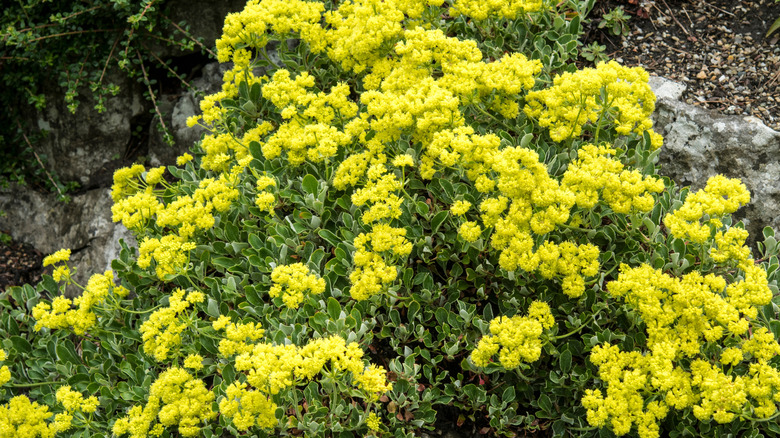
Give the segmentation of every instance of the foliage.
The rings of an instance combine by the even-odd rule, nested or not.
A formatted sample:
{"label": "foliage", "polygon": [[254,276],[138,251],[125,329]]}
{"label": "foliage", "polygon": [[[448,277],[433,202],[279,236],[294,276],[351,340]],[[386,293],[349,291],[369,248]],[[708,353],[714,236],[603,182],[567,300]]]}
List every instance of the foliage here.
{"label": "foliage", "polygon": [[[154,103],[158,91],[155,77],[163,77],[167,74],[179,78],[169,61],[164,61],[154,52],[163,46],[190,53],[197,48],[208,50],[188,33],[187,23],[174,23],[165,15],[166,0],[145,0],[137,3],[124,0],[64,0],[55,2],[44,0],[19,0],[8,4],[0,13],[0,80],[6,85],[0,93],[0,103],[5,109],[0,120],[0,181],[21,183],[28,182],[38,183],[62,195],[71,187],[52,173],[47,175],[46,164],[57,157],[36,156],[32,144],[41,139],[25,137],[23,107],[41,111],[53,103],[46,101],[46,95],[60,89],[70,112],[74,113],[82,101],[92,101],[97,112],[104,112],[106,100],[119,93],[119,86],[109,80],[111,71],[117,68],[124,74],[141,82],[147,89],[146,97]],[[151,75],[151,69],[162,74]],[[162,32],[170,33],[166,37],[160,36]],[[154,104],[157,115],[160,109]]]}
{"label": "foliage", "polygon": [[605,62],[608,60],[608,56],[605,52],[606,50],[606,46],[602,45],[595,41],[590,44],[586,46],[581,49],[581,56],[591,62]]}
{"label": "foliage", "polygon": [[600,28],[606,28],[613,36],[620,36],[627,35],[631,32],[628,23],[630,16],[627,15],[622,7],[617,7],[609,12],[604,14],[601,21],[598,26]]}
{"label": "foliage", "polygon": [[84,289],[72,283],[67,249],[46,258],[53,271],[39,285],[12,288],[0,299],[2,341],[1,406],[44,433],[66,436],[418,436],[421,431],[454,424],[501,437],[540,433],[556,436],[741,436],[776,435],[778,379],[777,239],[767,227],[755,261],[745,243],[748,234],[730,216],[750,198],[740,181],[715,176],[702,191],[692,192],[658,176],[655,162],[662,140],[648,119],[655,106],[646,71],[610,63],[579,71],[574,68],[580,20],[589,5],[570,3],[456,1],[453,5],[404,1],[323,3],[286,0],[251,1],[241,14],[229,15],[218,47],[220,61],[234,61],[220,92],[203,100],[201,115],[191,119],[211,132],[169,168],[131,166],[115,173],[113,216],[137,234],[139,248],[123,247],[111,271],[93,275]]}

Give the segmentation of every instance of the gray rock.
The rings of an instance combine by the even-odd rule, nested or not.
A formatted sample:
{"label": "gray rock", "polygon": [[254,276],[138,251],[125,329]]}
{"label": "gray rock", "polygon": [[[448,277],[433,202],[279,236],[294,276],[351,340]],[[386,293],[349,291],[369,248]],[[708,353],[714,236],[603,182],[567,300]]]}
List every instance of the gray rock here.
{"label": "gray rock", "polygon": [[[0,216],[0,229],[7,230],[14,240],[32,245],[47,256],[63,248],[69,248],[72,252],[69,265],[77,270],[74,279],[83,286],[93,273],[101,273],[110,268],[111,261],[119,256],[121,238],[131,246],[137,246],[136,241],[131,232],[123,226],[112,222],[110,189],[91,190],[79,195],[74,195],[71,201],[66,204],[56,199],[56,194],[43,195],[26,186],[15,185],[0,191],[0,211],[6,212],[4,216]],[[69,290],[72,294],[77,291]]]}
{"label": "gray rock", "polygon": [[117,71],[109,71],[103,82],[120,85],[119,95],[105,99],[105,111],[101,113],[94,109],[96,103],[92,91],[86,88],[81,89],[81,101],[75,114],[69,111],[63,97],[63,90],[56,88],[45,90],[47,108],[36,114],[28,114],[31,124],[47,135],[35,144],[35,151],[46,156],[48,170],[56,172],[63,181],[76,181],[84,185],[88,183],[94,171],[110,161],[121,157],[125,152],[131,137],[132,131],[131,121],[136,117],[148,111],[148,105],[134,81]]}
{"label": "gray rock", "polygon": [[191,82],[194,89],[184,92],[181,96],[163,95],[160,100],[165,105],[164,118],[166,125],[173,138],[173,147],[167,144],[158,128],[159,118],[155,117],[151,124],[148,147],[148,157],[150,166],[170,165],[175,163],[175,159],[182,154],[189,151],[196,142],[200,141],[206,130],[200,126],[188,127],[186,122],[189,117],[200,113],[200,102],[204,96],[215,93],[221,89],[223,73],[231,68],[231,64],[220,64],[215,62],[206,65],[202,70],[202,75]]}
{"label": "gray rock", "polygon": [[739,211],[735,217],[743,219],[752,239],[760,238],[762,229],[767,225],[780,230],[780,132],[772,130],[755,117],[725,116],[679,101],[684,86],[662,78],[653,78],[651,84],[658,97],[654,116],[656,131],[662,134],[665,139],[659,158],[661,174],[668,176],[681,185],[689,185],[695,190],[703,188],[709,177],[719,174],[732,178],[740,178],[751,192],[751,203]]}

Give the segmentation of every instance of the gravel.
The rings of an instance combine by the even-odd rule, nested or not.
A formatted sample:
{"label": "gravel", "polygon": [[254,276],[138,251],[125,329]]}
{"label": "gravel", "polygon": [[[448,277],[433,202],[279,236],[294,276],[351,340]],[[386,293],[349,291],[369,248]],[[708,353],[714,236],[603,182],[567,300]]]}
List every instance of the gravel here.
{"label": "gravel", "polygon": [[[768,38],[764,35],[769,27],[780,14],[780,4],[772,0],[737,1],[731,0],[654,0],[599,0],[590,17],[595,21],[586,35],[586,42],[597,41],[607,47],[606,52],[610,58],[629,66],[642,66],[652,74],[674,80],[688,86],[682,98],[687,103],[711,109],[727,115],[753,115],[772,128],[780,131],[780,30]],[[631,18],[628,22],[631,34],[621,37],[612,36],[596,26],[602,15],[616,7],[622,7]]]}

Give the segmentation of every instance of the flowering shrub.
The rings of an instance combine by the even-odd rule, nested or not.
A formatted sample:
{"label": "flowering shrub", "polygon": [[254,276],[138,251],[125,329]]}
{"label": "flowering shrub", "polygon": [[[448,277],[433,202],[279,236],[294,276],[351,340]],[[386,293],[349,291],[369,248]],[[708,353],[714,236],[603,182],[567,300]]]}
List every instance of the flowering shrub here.
{"label": "flowering shrub", "polygon": [[189,120],[210,132],[172,167],[147,169],[139,165],[115,172],[113,216],[137,233],[140,248],[124,246],[111,271],[95,275],[76,297],[66,250],[46,258],[55,271],[38,285],[13,288],[3,295],[2,406],[8,418],[0,433],[13,436],[25,427],[30,436],[359,436],[410,437],[437,427],[466,427],[484,434],[513,436],[537,432],[555,435],[723,436],[758,431],[774,435],[780,391],[777,295],[777,243],[770,228],[765,230],[758,261],[746,245],[747,232],[729,216],[750,199],[739,181],[714,176],[703,190],[692,193],[657,175],[655,159],[662,142],[649,119],[655,104],[644,70],[611,63],[576,70],[570,61],[587,4],[528,1],[507,2],[360,0],[339,3],[263,0],[227,17],[218,48],[221,62],[232,61],[221,91],[202,101],[202,114]]}

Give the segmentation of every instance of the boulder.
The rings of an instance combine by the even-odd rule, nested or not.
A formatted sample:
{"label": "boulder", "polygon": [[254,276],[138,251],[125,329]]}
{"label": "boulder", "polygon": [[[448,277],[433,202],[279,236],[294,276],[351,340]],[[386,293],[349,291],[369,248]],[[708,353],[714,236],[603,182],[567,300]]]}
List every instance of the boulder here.
{"label": "boulder", "polygon": [[[130,246],[138,246],[131,232],[120,224],[113,223],[111,211],[112,201],[109,189],[90,190],[73,196],[69,203],[60,202],[54,194],[42,194],[26,186],[13,185],[8,188],[0,190],[0,208],[5,214],[0,217],[0,229],[9,234],[16,241],[31,245],[45,255],[51,254],[62,248],[69,248],[72,252],[69,265],[77,270],[74,279],[83,286],[93,273],[101,273],[110,268],[112,260],[119,257],[121,238]],[[69,289],[70,295],[78,291],[74,289]]]}
{"label": "boulder", "polygon": [[760,238],[762,230],[766,225],[780,230],[780,132],[774,131],[753,116],[726,116],[685,103],[680,100],[685,86],[663,78],[653,77],[650,83],[657,97],[654,119],[656,131],[665,136],[664,145],[659,156],[660,172],[682,185],[689,185],[695,190],[703,188],[709,177],[719,174],[732,178],[740,178],[751,192],[751,203],[737,212],[736,217],[743,220],[753,239]]}
{"label": "boulder", "polygon": [[151,106],[143,97],[143,93],[136,82],[117,70],[110,70],[103,82],[119,85],[121,91],[115,96],[108,96],[105,100],[105,111],[99,112],[94,108],[96,103],[92,91],[85,87],[81,88],[80,103],[75,113],[70,112],[64,99],[62,89],[53,85],[45,90],[47,106],[44,110],[27,115],[29,124],[45,135],[34,146],[36,151],[46,157],[48,170],[53,171],[65,182],[76,181],[83,186],[88,185],[94,172],[108,162],[120,158],[126,153],[135,127],[134,122],[147,113]]}

